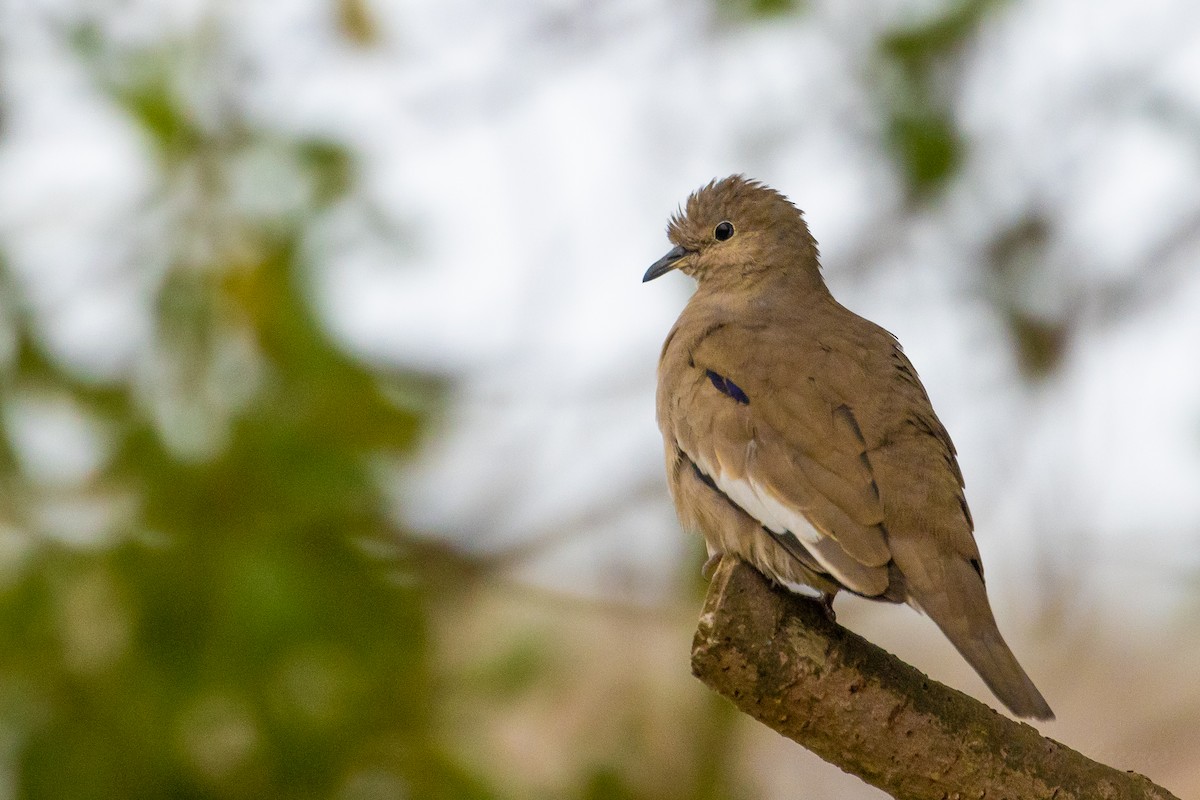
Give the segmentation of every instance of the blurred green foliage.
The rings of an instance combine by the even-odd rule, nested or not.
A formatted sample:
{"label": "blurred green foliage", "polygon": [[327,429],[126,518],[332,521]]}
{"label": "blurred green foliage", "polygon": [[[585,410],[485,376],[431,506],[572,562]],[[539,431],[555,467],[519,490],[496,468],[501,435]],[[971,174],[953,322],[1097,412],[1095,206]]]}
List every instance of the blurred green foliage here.
{"label": "blurred green foliage", "polygon": [[336,0],[336,8],[338,20],[338,25],[345,38],[358,45],[365,46],[372,44],[378,40],[378,30],[366,0]]}
{"label": "blurred green foliage", "polygon": [[1045,305],[1038,288],[1046,280],[1040,273],[1045,270],[1046,258],[1045,253],[1052,229],[1051,222],[1039,215],[1018,220],[992,242],[986,262],[991,269],[988,276],[991,299],[1004,316],[1018,364],[1027,379],[1034,381],[1048,377],[1059,368],[1067,347],[1069,327],[1061,309],[1050,310],[1038,306]]}
{"label": "blurred green foliage", "polygon": [[[335,798],[350,800],[495,798],[522,791],[530,765],[503,763],[480,730],[532,693],[586,692],[590,679],[564,660],[561,630],[526,627],[495,631],[451,658],[444,646],[478,613],[470,606],[493,572],[488,560],[403,529],[392,506],[392,466],[415,452],[446,387],[441,379],[363,364],[332,337],[316,314],[311,240],[327,215],[361,202],[355,154],[336,142],[283,136],[247,121],[234,90],[196,82],[206,43],[180,43],[162,51],[124,50],[96,25],[62,32],[115,111],[133,124],[157,172],[145,211],[165,228],[123,266],[150,288],[151,326],[132,363],[116,378],[99,379],[56,353],[20,279],[0,262],[0,510],[0,796],[28,798]],[[735,710],[696,685],[697,698],[669,741],[655,740],[657,721],[637,693],[604,701],[611,739],[578,756],[560,753],[571,778],[544,797],[699,799],[731,796]],[[41,466],[29,428],[53,428],[66,422],[89,433],[90,465],[63,477]],[[367,3],[337,0],[333,23],[351,45],[368,47],[377,36]]]}
{"label": "blurred green foliage", "polygon": [[[153,332],[142,374],[100,386],[59,363],[46,346],[14,280],[0,264],[0,284],[14,345],[0,384],[6,411],[23,396],[67,398],[77,414],[105,433],[101,465],[77,486],[45,485],[23,468],[13,425],[27,424],[8,413],[0,449],[0,530],[6,555],[0,598],[0,736],[14,783],[8,796],[35,798],[199,797],[484,798],[496,796],[441,740],[437,710],[440,693],[431,634],[428,559],[413,558],[408,535],[389,517],[377,462],[410,454],[440,390],[437,382],[416,374],[384,374],[347,356],[314,316],[301,249],[310,225],[354,186],[353,159],[344,149],[326,142],[284,142],[240,125],[207,132],[171,85],[169,63],[143,80],[110,87],[113,98],[148,136],[163,161],[163,194],[187,170],[207,170],[202,198],[179,223],[207,226],[205,258],[180,245],[157,285]],[[305,204],[272,221],[238,212],[224,189],[227,165],[263,144],[280,152],[308,190]],[[68,543],[47,520],[65,506],[87,527],[105,519],[105,534]],[[427,398],[427,403],[399,404],[396,397]]]}
{"label": "blurred green foliage", "polygon": [[734,17],[763,18],[769,18],[797,12],[803,8],[804,4],[801,0],[717,0],[718,7],[726,13]]}
{"label": "blurred green foliage", "polygon": [[888,88],[881,98],[888,115],[888,137],[897,163],[904,170],[911,197],[920,199],[937,191],[955,174],[963,159],[965,144],[950,111],[950,95],[945,84],[949,65],[954,56],[972,37],[984,16],[997,4],[999,0],[953,0],[928,19],[892,32],[881,38],[878,47],[887,75],[883,85]]}

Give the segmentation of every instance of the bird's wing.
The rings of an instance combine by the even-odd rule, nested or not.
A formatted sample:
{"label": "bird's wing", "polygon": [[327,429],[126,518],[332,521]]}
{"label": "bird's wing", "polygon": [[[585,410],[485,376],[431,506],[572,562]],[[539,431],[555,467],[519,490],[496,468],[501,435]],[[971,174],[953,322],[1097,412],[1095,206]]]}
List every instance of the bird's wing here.
{"label": "bird's wing", "polygon": [[[829,375],[829,354],[819,343],[790,340],[786,326],[749,328],[731,324],[709,329],[692,344],[687,359],[673,360],[673,374],[663,376],[670,389],[665,416],[680,450],[730,499],[774,534],[795,536],[822,568],[848,589],[871,597],[888,589],[891,554],[884,525],[884,512],[864,437],[853,406],[835,390],[844,380]],[[851,357],[841,369],[858,369]]]}

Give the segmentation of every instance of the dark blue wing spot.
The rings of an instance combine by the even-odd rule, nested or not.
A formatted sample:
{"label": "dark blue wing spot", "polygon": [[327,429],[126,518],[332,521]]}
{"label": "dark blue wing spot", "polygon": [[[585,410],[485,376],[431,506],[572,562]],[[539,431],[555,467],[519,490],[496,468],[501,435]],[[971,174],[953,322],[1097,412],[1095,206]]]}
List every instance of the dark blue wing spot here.
{"label": "dark blue wing spot", "polygon": [[749,399],[742,389],[736,385],[733,381],[710,370],[706,370],[707,376],[715,387],[724,394],[732,398],[740,404],[749,404]]}

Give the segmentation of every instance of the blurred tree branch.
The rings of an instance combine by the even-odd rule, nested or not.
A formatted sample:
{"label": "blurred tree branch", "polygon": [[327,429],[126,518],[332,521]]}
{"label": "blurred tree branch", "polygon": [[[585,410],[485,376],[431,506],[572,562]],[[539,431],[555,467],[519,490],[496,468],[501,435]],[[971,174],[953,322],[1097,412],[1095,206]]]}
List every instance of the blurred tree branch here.
{"label": "blurred tree branch", "polygon": [[1047,798],[1172,799],[1173,795],[1140,775],[1099,764],[955,690],[933,681],[902,661],[828,619],[819,605],[773,586],[754,569],[735,559],[725,558],[714,576],[693,645],[692,671],[711,688],[733,701],[739,709],[832,763],[897,798],[908,800],[941,800],[948,797]]}

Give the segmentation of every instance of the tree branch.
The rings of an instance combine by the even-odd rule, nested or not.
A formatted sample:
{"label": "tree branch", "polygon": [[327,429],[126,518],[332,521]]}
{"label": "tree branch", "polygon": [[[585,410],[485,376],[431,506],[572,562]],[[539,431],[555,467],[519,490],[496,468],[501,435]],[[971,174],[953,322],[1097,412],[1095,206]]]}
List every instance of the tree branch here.
{"label": "tree branch", "polygon": [[943,800],[947,798],[1053,798],[1057,800],[1178,800],[1140,774],[1117,770],[1096,762],[1040,734],[1030,726],[1009,719],[964,694],[939,683],[827,618],[819,604],[769,584],[758,572],[737,559],[724,557],[713,578],[692,647],[693,674],[744,712],[844,770],[902,800]]}

